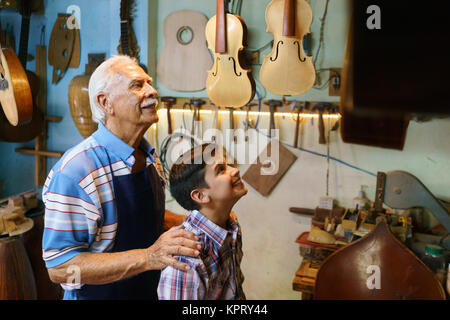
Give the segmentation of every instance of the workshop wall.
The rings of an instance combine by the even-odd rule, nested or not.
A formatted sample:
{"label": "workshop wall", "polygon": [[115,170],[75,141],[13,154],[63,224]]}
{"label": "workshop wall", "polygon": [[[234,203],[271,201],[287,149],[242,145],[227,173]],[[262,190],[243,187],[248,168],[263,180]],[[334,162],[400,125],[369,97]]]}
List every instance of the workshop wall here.
{"label": "workshop wall", "polygon": [[[51,83],[53,66],[47,65],[47,114],[64,117],[60,123],[48,123],[48,131],[47,150],[65,151],[72,146],[82,141],[82,137],[76,128],[70,113],[68,97],[68,87],[71,80],[76,76],[84,74],[89,53],[105,53],[107,57],[117,53],[120,36],[120,0],[98,0],[94,1],[84,0],[45,0],[45,15],[32,14],[30,24],[30,31],[28,48],[30,54],[34,56],[36,45],[40,44],[42,26],[45,26],[45,44],[48,48],[49,41],[52,29],[57,17],[58,13],[66,13],[69,5],[77,5],[81,11],[81,27],[80,31],[81,43],[81,56],[79,68],[75,69],[69,68],[61,80],[56,84]],[[0,164],[1,170],[0,177],[3,187],[0,191],[3,197],[34,188],[34,156],[15,153],[14,148],[25,147],[34,147],[34,141],[25,143],[0,143]],[[147,1],[136,1],[135,25],[134,30],[141,48],[140,55],[141,61],[147,62],[147,27],[148,5]],[[3,9],[0,13],[1,24],[4,29],[8,24],[13,28],[16,38],[16,48],[18,48],[20,35],[21,17],[15,10]],[[47,164],[48,172],[58,159],[48,157]],[[35,71],[35,60],[28,62],[27,67],[30,71]]]}
{"label": "workshop wall", "polygon": [[[310,220],[299,218],[287,210],[292,206],[313,208],[318,205],[319,197],[326,194],[327,146],[318,144],[317,120],[313,125],[309,120],[302,123],[300,147],[307,151],[289,148],[299,158],[268,197],[263,197],[250,187],[248,195],[237,204],[235,211],[240,221],[243,233],[244,257],[242,267],[245,276],[244,289],[249,299],[298,299],[301,295],[292,289],[292,280],[301,261],[298,245],[294,242],[298,235],[310,228]],[[361,186],[365,185],[368,198],[374,200],[376,176],[356,169],[361,168],[375,175],[377,171],[405,170],[416,176],[437,196],[449,200],[450,181],[448,174],[450,167],[450,119],[440,119],[423,123],[411,122],[403,151],[398,151],[343,143],[339,133],[332,131],[330,139],[330,155],[357,168],[352,168],[338,161],[330,161],[329,195],[337,200],[340,205],[350,207]],[[46,25],[45,43],[47,47],[52,28],[58,12],[66,12],[68,6],[74,4],[81,8],[81,61],[79,69],[69,69],[61,81],[55,85],[51,84],[52,67],[48,66],[47,114],[64,117],[62,122],[49,124],[48,150],[64,151],[82,140],[70,114],[68,99],[68,86],[72,78],[83,73],[88,53],[106,53],[107,58],[116,53],[120,34],[119,19],[120,0],[45,0],[45,16],[32,15],[29,48],[29,52],[34,56],[34,48],[39,43],[41,26]],[[161,28],[164,18],[172,11],[186,9],[202,11],[209,19],[215,12],[215,2],[204,0],[176,0],[152,1],[137,0],[134,28],[141,51],[141,61],[145,64],[161,52],[164,42]],[[16,147],[33,147],[33,142],[16,144],[0,142],[0,179],[3,183],[2,197],[7,196],[33,188],[34,158],[13,152]],[[342,66],[348,22],[346,10],[348,4],[347,0],[334,0],[329,2],[328,12],[324,33],[324,41],[318,61],[317,68],[334,68]],[[272,36],[266,32],[264,12],[269,0],[244,0],[241,14],[249,28],[249,47],[257,49],[269,42]],[[317,51],[320,26],[326,0],[312,1],[314,19],[311,28],[313,36],[313,54]],[[280,141],[292,145],[295,125],[294,119],[277,117],[276,125],[280,130]],[[312,89],[303,95],[291,99],[318,101],[338,101],[338,97],[328,97],[328,87],[321,90]],[[12,24],[18,38],[20,27],[20,17],[15,11],[0,10],[1,25]],[[155,79],[156,88],[161,96],[192,97],[206,97],[206,92],[188,93],[174,92],[166,88]],[[165,114],[161,114],[157,130],[152,128],[149,137],[153,143],[161,143],[167,131]],[[256,87],[263,99],[280,98],[267,93],[259,83]],[[168,209],[179,213],[183,212],[177,204],[168,197]],[[269,128],[269,117],[261,116],[259,128]],[[148,45],[148,28],[156,40],[156,45]],[[181,115],[174,115],[174,127],[179,127],[182,122]],[[236,117],[236,123],[242,128],[243,117]],[[227,116],[222,120],[222,128],[228,128]],[[260,66],[254,66],[253,71],[257,78]],[[48,159],[48,170],[57,160]],[[323,81],[328,80],[328,72],[322,72]],[[28,63],[28,68],[34,71],[34,61]],[[210,119],[205,119],[204,128],[208,127]],[[241,175],[245,172],[246,166],[241,166]],[[186,122],[190,124],[190,115],[186,115]],[[153,21],[147,18],[157,16]]]}

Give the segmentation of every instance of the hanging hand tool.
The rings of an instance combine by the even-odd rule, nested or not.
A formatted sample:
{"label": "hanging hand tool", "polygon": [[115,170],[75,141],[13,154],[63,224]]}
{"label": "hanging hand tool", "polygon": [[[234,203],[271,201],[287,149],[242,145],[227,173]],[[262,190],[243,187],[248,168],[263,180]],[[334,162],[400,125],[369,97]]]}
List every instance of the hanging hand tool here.
{"label": "hanging hand tool", "polygon": [[[339,107],[336,105],[332,105],[327,108],[327,110],[329,115],[338,115]],[[336,120],[338,121],[336,121],[331,129],[331,131],[336,131],[339,127],[339,119]]]}
{"label": "hanging hand tool", "polygon": [[276,110],[276,108],[282,105],[282,102],[278,100],[269,100],[264,103],[269,106],[270,114],[270,124],[269,137],[272,137],[272,130],[275,130],[275,125],[274,114]]}
{"label": "hanging hand tool", "polygon": [[233,141],[236,142],[236,136],[234,134],[234,108],[232,107],[227,107],[225,108],[229,110],[229,120],[230,126],[229,124],[231,131],[232,129]]}
{"label": "hanging hand tool", "polygon": [[168,130],[168,134],[171,135],[173,130],[172,129],[172,124],[170,112],[171,107],[176,103],[176,98],[172,97],[162,97],[161,100],[162,101],[164,106],[167,110],[167,114]]}
{"label": "hanging hand tool", "polygon": [[216,134],[218,129],[219,119],[219,107],[216,105],[211,101],[210,102],[210,103],[213,107],[214,105],[214,112],[212,124],[212,129],[215,130],[214,135],[211,137],[212,141],[212,142],[217,143],[217,138]]}
{"label": "hanging hand tool", "polygon": [[300,126],[300,115],[302,112],[307,106],[307,104],[308,102],[299,103],[301,102],[295,102],[294,107],[297,111],[296,126],[295,130],[294,143],[294,148],[297,148],[298,146],[298,138]]}
{"label": "hanging hand tool", "polygon": [[316,110],[318,111],[319,117],[319,122],[318,126],[319,130],[319,144],[326,144],[326,142],[324,128],[323,113],[324,109],[331,105],[330,103],[324,103],[322,102],[315,105],[314,105],[311,111],[313,112]]}
{"label": "hanging hand tool", "polygon": [[246,112],[245,129],[245,141],[247,142],[249,138],[248,135],[248,128],[252,126],[251,122],[249,118],[249,113],[252,107],[258,105],[255,103],[250,103],[246,105]]}
{"label": "hanging hand tool", "polygon": [[201,99],[191,99],[190,102],[190,104],[194,105],[194,114],[192,120],[191,135],[198,134],[199,132],[199,128],[197,128],[198,123],[199,125],[200,119],[200,110],[202,105],[205,104],[205,101]]}

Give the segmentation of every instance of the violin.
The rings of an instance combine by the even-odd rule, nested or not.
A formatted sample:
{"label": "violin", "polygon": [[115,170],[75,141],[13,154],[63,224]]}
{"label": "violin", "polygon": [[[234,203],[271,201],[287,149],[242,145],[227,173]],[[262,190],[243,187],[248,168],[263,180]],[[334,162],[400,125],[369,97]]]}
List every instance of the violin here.
{"label": "violin", "polygon": [[209,19],[205,31],[208,47],[214,54],[214,62],[212,67],[208,72],[206,83],[206,91],[211,101],[216,105],[222,107],[232,107],[237,108],[245,105],[253,99],[255,92],[255,83],[250,69],[244,69],[241,63],[242,59],[242,51],[246,43],[247,28],[242,18],[237,15],[226,13],[224,0],[217,0],[217,6],[216,15]]}
{"label": "violin", "polygon": [[312,20],[312,10],[310,5],[304,0],[272,0],[266,9],[265,17],[267,25],[267,32],[272,32],[274,39],[274,44],[271,53],[264,56],[264,60],[260,72],[260,81],[265,88],[272,93],[278,95],[282,95],[293,96],[302,94],[311,89],[314,84],[316,78],[312,57],[305,54],[302,42],[303,38],[309,31]]}

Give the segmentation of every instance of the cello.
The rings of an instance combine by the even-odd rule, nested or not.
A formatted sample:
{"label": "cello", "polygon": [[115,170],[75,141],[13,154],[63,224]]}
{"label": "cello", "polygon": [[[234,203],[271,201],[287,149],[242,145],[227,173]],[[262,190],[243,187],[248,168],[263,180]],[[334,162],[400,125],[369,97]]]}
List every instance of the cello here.
{"label": "cello", "polygon": [[272,32],[274,39],[274,45],[271,52],[264,56],[264,60],[260,72],[260,80],[263,86],[273,94],[293,96],[302,94],[311,89],[314,84],[316,78],[312,57],[305,54],[302,43],[303,37],[308,33],[312,20],[312,10],[310,5],[304,0],[274,0],[267,6],[265,16],[267,27],[267,32]]}
{"label": "cello", "polygon": [[245,23],[241,17],[226,12],[224,0],[217,0],[217,6],[216,15],[209,19],[205,31],[208,47],[214,54],[214,62],[212,67],[208,72],[206,83],[206,90],[210,99],[215,105],[223,107],[232,107],[237,108],[246,105],[253,97],[255,93],[255,83],[250,70],[242,67],[240,62],[243,48],[246,44],[246,35],[247,31]]}

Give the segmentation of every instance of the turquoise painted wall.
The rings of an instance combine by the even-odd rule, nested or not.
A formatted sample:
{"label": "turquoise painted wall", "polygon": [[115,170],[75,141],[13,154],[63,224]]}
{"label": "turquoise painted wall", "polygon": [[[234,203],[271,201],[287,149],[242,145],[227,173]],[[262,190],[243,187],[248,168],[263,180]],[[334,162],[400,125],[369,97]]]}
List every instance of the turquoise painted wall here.
{"label": "turquoise painted wall", "polygon": [[[106,53],[107,57],[116,54],[120,36],[119,14],[120,10],[120,0],[45,0],[45,15],[32,14],[28,50],[31,55],[35,56],[35,47],[40,43],[41,28],[45,25],[45,45],[48,45],[52,29],[58,13],[65,13],[70,5],[78,5],[81,11],[81,60],[78,69],[68,69],[63,78],[56,84],[51,84],[51,78],[53,67],[48,65],[47,70],[47,114],[64,117],[60,123],[49,123],[48,128],[47,150],[64,151],[81,141],[82,137],[76,128],[70,113],[68,98],[68,87],[70,82],[75,76],[83,74],[87,63],[89,53]],[[4,197],[34,188],[34,156],[15,153],[14,149],[20,147],[34,147],[34,141],[24,143],[12,143],[0,142],[0,180],[3,186],[0,192],[0,197]],[[135,32],[141,49],[140,54],[141,62],[147,63],[147,27],[148,1],[136,1],[135,22]],[[3,9],[0,13],[0,18],[3,29],[8,25],[12,25],[16,37],[16,43],[18,48],[21,20],[20,16],[15,10]],[[58,159],[48,157],[47,164],[48,172]],[[29,61],[26,68],[35,71],[35,61]]]}
{"label": "turquoise painted wall", "polygon": [[[299,157],[268,198],[263,197],[250,187],[248,195],[234,207],[243,229],[244,257],[242,268],[246,278],[244,289],[249,299],[299,299],[299,293],[292,290],[292,280],[301,260],[295,240],[299,234],[310,229],[310,220],[300,219],[288,211],[290,206],[314,208],[325,191],[326,159],[291,148],[289,149]],[[67,94],[69,83],[73,77],[84,73],[84,66],[87,62],[87,54],[105,52],[107,56],[115,54],[119,38],[119,0],[45,0],[45,16],[32,16],[29,51],[34,56],[34,48],[39,42],[41,25],[46,25],[45,43],[48,45],[51,30],[58,12],[65,12],[68,6],[74,4],[81,8],[81,61],[79,69],[69,69],[61,82],[55,85],[48,81],[48,114],[62,116],[62,123],[49,123],[48,150],[64,151],[82,140],[71,118]],[[441,119],[423,123],[411,122],[403,152],[343,143],[339,133],[333,133],[330,140],[330,154],[346,162],[374,173],[378,171],[405,170],[416,176],[438,197],[450,200],[450,180],[447,175],[450,170],[450,119]],[[161,27],[164,18],[172,11],[184,9],[200,10],[209,18],[214,14],[215,0],[136,0],[137,5],[134,28],[141,51],[141,61],[145,64],[152,55],[158,57],[164,43]],[[34,166],[34,157],[14,153],[16,147],[32,147],[33,143],[0,143],[0,180],[4,185],[0,196],[3,197],[33,188]],[[348,0],[330,0],[324,33],[325,41],[318,62],[318,68],[332,68],[342,66],[348,22],[347,10]],[[335,162],[330,162],[330,194],[344,206],[350,206],[361,185],[367,185],[367,195],[373,202],[376,181],[374,177]],[[271,35],[265,32],[264,10],[270,0],[244,0],[241,13],[249,29],[249,48],[259,48],[271,39]],[[317,121],[313,127],[308,120],[302,128],[301,147],[326,155],[326,146],[318,144]],[[312,53],[316,53],[322,14],[327,0],[313,0],[312,5],[314,18],[311,28],[313,39]],[[277,118],[277,126],[281,128],[280,137],[283,142],[292,143],[295,123],[292,119]],[[3,28],[8,23],[14,26],[14,30],[19,34],[20,19],[18,14],[10,10],[0,10],[0,18]],[[312,89],[299,99],[337,101],[337,97],[329,97],[327,90]],[[161,95],[206,97],[205,92],[189,94],[170,91],[155,79],[156,87]],[[159,141],[163,140],[166,129],[163,115],[159,125]],[[148,26],[151,31],[151,38],[156,39],[152,51],[148,51]],[[260,123],[261,128],[267,128],[269,124],[268,118],[262,117]],[[172,202],[167,206],[177,212],[179,208]],[[48,159],[48,169],[55,163],[56,159]],[[253,70],[256,79],[260,68],[255,66]],[[34,61],[26,66],[34,71]],[[49,65],[47,72],[50,78],[52,69]],[[322,76],[326,80],[328,76],[326,71]],[[267,93],[266,99],[274,97]]]}
{"label": "turquoise painted wall", "polygon": [[[58,13],[65,13],[70,5],[78,5],[81,11],[81,61],[78,69],[68,69],[63,78],[56,84],[51,84],[52,66],[47,67],[47,115],[63,116],[62,123],[48,123],[48,150],[64,151],[83,139],[75,127],[70,113],[68,99],[68,86],[73,77],[83,74],[89,53],[106,53],[107,57],[117,53],[117,47],[120,36],[119,16],[120,8],[120,0],[44,0],[45,8],[45,15],[32,14],[28,50],[34,57],[36,45],[40,44],[41,28],[45,26],[45,43],[47,47],[51,32]],[[197,10],[203,13],[209,18],[215,14],[215,2],[206,0],[191,0],[179,1],[173,0],[155,1],[136,0],[134,30],[141,50],[140,55],[141,62],[147,65],[148,57],[148,31],[149,24],[156,40],[155,52],[151,53],[157,57],[165,44],[161,26],[165,17],[172,11],[186,9]],[[33,147],[33,141],[25,143],[10,143],[0,142],[0,196],[4,197],[34,188],[34,156],[15,153],[14,149],[20,147]],[[332,0],[329,5],[324,45],[316,65],[320,68],[341,67],[347,26],[346,19],[346,0]],[[249,49],[260,48],[272,39],[272,35],[266,32],[266,26],[264,16],[266,6],[271,0],[247,0],[242,3],[241,15],[246,22],[249,32]],[[314,14],[311,30],[314,35],[312,43],[312,53],[316,53],[320,22],[325,6],[325,0],[311,2]],[[16,42],[18,48],[21,19],[20,15],[15,10],[3,9],[0,13],[2,28],[11,25],[16,35]],[[308,100],[337,101],[337,97],[329,97],[327,88],[320,90],[312,89],[297,99]],[[189,97],[207,97],[205,90],[193,93],[182,93],[169,90],[155,79],[156,87],[161,97],[167,95]],[[271,99],[276,97],[269,93],[257,82],[257,88],[262,98]],[[48,158],[47,164],[48,171],[56,162],[56,158]],[[251,71],[258,80],[259,66],[255,65]],[[35,61],[29,61],[26,68],[35,71]],[[149,6],[156,19],[149,21]],[[262,63],[263,54],[269,53],[269,47],[259,56]],[[321,74],[325,82],[329,74],[325,72]]]}

